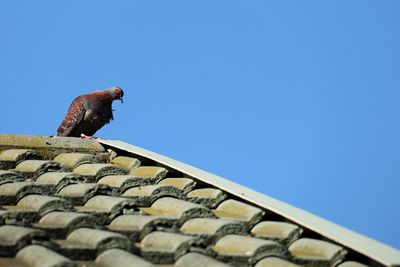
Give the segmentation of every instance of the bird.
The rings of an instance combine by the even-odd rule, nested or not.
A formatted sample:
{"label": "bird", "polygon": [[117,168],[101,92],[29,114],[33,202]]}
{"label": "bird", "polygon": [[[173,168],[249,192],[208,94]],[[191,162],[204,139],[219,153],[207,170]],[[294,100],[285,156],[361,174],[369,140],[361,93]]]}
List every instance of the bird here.
{"label": "bird", "polygon": [[73,137],[90,138],[101,128],[112,120],[114,119],[113,114],[112,104],[114,100],[120,100],[122,104],[123,102],[124,91],[119,87],[115,86],[102,90],[96,90],[90,93],[81,95],[75,98],[72,102],[63,120],[57,130],[57,136],[66,137]]}

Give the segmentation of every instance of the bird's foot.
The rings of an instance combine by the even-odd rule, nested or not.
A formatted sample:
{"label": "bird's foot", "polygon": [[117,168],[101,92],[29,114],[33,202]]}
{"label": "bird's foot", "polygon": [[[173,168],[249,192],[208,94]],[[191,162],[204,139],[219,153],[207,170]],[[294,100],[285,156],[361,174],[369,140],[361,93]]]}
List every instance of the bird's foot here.
{"label": "bird's foot", "polygon": [[84,139],[88,139],[101,140],[101,138],[93,136],[88,136],[82,133],[80,136],[80,138]]}

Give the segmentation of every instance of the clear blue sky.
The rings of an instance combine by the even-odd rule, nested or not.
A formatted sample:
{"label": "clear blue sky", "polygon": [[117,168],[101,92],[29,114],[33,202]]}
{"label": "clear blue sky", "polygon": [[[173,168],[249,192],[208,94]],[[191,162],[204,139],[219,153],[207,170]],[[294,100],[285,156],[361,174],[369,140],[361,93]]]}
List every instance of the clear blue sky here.
{"label": "clear blue sky", "polygon": [[0,1],[0,82],[2,95],[0,133],[53,135],[72,100],[77,95],[115,85],[122,87],[126,95],[124,104],[115,103],[115,121],[97,133],[102,138],[119,139],[154,151],[222,176],[304,209],[400,249],[400,213],[399,200],[400,178],[400,1],[109,1],[4,1]]}

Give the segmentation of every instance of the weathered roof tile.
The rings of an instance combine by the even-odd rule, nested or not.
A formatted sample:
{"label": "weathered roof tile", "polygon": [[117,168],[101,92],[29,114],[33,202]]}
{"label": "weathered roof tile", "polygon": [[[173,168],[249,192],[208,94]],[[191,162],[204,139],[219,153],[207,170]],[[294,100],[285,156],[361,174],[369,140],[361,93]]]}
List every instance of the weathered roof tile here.
{"label": "weathered roof tile", "polygon": [[108,225],[108,229],[126,234],[131,240],[135,241],[140,240],[145,236],[150,233],[158,229],[172,227],[177,220],[169,217],[156,216],[152,216],[135,214],[127,214],[125,215],[121,215],[117,217]]}
{"label": "weathered roof tile", "polygon": [[247,233],[248,229],[242,224],[232,220],[219,219],[211,218],[194,218],[185,222],[180,229],[181,233],[187,234],[201,236],[207,244],[211,243],[215,241],[225,235],[232,234],[236,234],[243,235]]}
{"label": "weathered roof tile", "polygon": [[12,257],[22,248],[30,244],[32,240],[37,238],[41,239],[45,237],[45,232],[40,231],[35,229],[17,226],[9,225],[0,226],[0,256]]}
{"label": "weathered roof tile", "polygon": [[118,156],[112,160],[111,163],[115,164],[127,171],[129,172],[136,168],[140,166],[141,162],[137,158],[122,156]]}
{"label": "weathered roof tile", "polygon": [[96,164],[84,164],[80,165],[73,170],[73,174],[74,173],[80,174],[85,176],[94,177],[95,181],[96,181],[101,178],[108,175],[122,175],[126,174],[126,171],[120,168],[116,165],[112,164],[98,163],[94,163]]}
{"label": "weathered roof tile", "polygon": [[301,267],[298,265],[288,261],[281,258],[275,257],[268,257],[259,261],[254,267]]}
{"label": "weathered roof tile", "polygon": [[221,260],[229,263],[235,266],[251,266],[259,260],[265,257],[270,256],[283,256],[285,252],[285,248],[277,242],[247,236],[233,235],[226,235],[216,242],[216,243],[211,249],[218,254],[217,258]]}
{"label": "weathered roof tile", "polygon": [[342,263],[338,265],[336,266],[338,267],[367,267],[369,266],[358,262],[352,261],[347,261]]}
{"label": "weathered roof tile", "polygon": [[95,256],[108,249],[114,248],[118,248],[126,250],[130,249],[132,245],[128,238],[120,234],[108,231],[101,230],[88,228],[79,228],[70,233],[65,240],[56,240],[57,244],[60,246],[59,249],[65,255],[72,259],[77,260],[93,260]]}
{"label": "weathered roof tile", "polygon": [[264,221],[259,223],[252,228],[251,233],[256,237],[264,238],[273,240],[281,242],[285,244],[290,244],[301,235],[302,229],[297,225],[285,222],[271,221]]}
{"label": "weathered roof tile", "polygon": [[0,186],[0,202],[4,205],[13,205],[19,200],[25,196],[31,194],[39,194],[46,195],[51,194],[55,191],[55,187],[40,184],[32,182],[24,181],[22,182],[17,182],[5,183]]}
{"label": "weathered roof tile", "polygon": [[70,201],[74,206],[84,205],[87,201],[89,199],[97,194],[110,195],[112,191],[111,188],[105,185],[94,183],[80,183],[78,184],[70,184],[60,189],[60,190],[56,195],[64,198]]}
{"label": "weathered roof tile", "polygon": [[187,178],[165,178],[158,182],[158,184],[163,185],[168,185],[176,187],[183,191],[186,194],[192,190],[195,187],[196,183],[193,179]]}
{"label": "weathered roof tile", "polygon": [[22,249],[17,253],[16,258],[17,260],[22,262],[28,267],[77,267],[76,263],[73,262],[69,259],[45,247],[37,245],[31,245]]}
{"label": "weathered roof tile", "polygon": [[146,259],[154,263],[174,263],[177,259],[188,251],[191,243],[195,241],[195,237],[187,236],[180,234],[157,231],[151,233],[144,238],[140,243],[141,255]]}
{"label": "weathered roof tile", "polygon": [[166,176],[167,172],[167,170],[166,169],[162,167],[148,166],[143,166],[136,168],[131,171],[130,174],[134,176],[144,178],[153,179],[156,181],[158,181],[162,179]]}
{"label": "weathered roof tile", "polygon": [[210,210],[203,206],[186,201],[170,197],[164,197],[157,200],[153,203],[151,207],[147,208],[141,208],[141,211],[145,213],[150,215],[167,216],[171,216],[175,218],[179,219],[180,223],[183,223],[189,219],[199,217],[213,217],[213,216]]}
{"label": "weathered roof tile", "polygon": [[140,206],[149,206],[157,199],[161,197],[168,196],[179,198],[183,198],[184,196],[183,192],[179,189],[173,186],[166,185],[162,185],[156,184],[158,185],[148,185],[130,188],[120,195],[123,197],[127,197],[135,199],[137,204]]}
{"label": "weathered roof tile", "polygon": [[7,183],[7,182],[11,182],[24,181],[26,178],[22,175],[16,172],[8,170],[0,170],[0,184]]}
{"label": "weathered roof tile", "polygon": [[101,224],[97,217],[82,213],[72,212],[62,212],[56,211],[47,214],[40,219],[38,223],[31,224],[35,227],[45,230],[50,238],[57,239],[64,239],[68,233],[78,228],[87,227],[93,227]]}
{"label": "weathered roof tile", "polygon": [[225,200],[227,196],[222,190],[215,188],[203,188],[199,189],[196,189],[192,191],[187,194],[188,200],[199,204],[204,205],[210,208],[214,208],[224,200]]}
{"label": "weathered roof tile", "polygon": [[81,153],[61,153],[52,160],[58,163],[59,163],[63,170],[70,171],[71,171],[77,167],[77,166],[88,163],[93,163],[97,160],[93,154]]}
{"label": "weathered roof tile", "polygon": [[205,267],[203,266],[210,267],[229,267],[230,265],[224,263],[216,260],[208,256],[198,253],[192,252],[184,255],[177,260],[174,266],[185,267],[189,267],[187,266],[194,267]]}
{"label": "weathered roof tile", "polygon": [[57,163],[52,161],[44,160],[25,160],[20,163],[15,167],[15,171],[16,171],[23,174],[28,178],[34,180],[41,175],[46,172],[51,171],[56,171],[60,170],[60,165]]}
{"label": "weathered roof tile", "polygon": [[39,184],[41,184],[54,185],[57,190],[71,183],[82,183],[89,182],[83,176],[69,172],[46,172],[38,177],[35,182]]}
{"label": "weathered roof tile", "polygon": [[148,267],[155,266],[150,262],[149,262],[138,256],[121,249],[108,249],[97,256],[95,262],[101,266],[102,267]]}
{"label": "weathered roof tile", "polygon": [[236,200],[228,199],[221,203],[214,212],[214,214],[221,218],[233,219],[243,221],[248,223],[250,227],[260,221],[265,212],[258,208]]}
{"label": "weathered roof tile", "polygon": [[132,210],[136,209],[135,201],[127,198],[116,197],[110,196],[100,195],[96,195],[87,201],[84,206],[78,206],[74,207],[81,212],[91,213],[95,213],[98,217],[102,219],[104,223],[109,222],[117,216],[128,210]]}
{"label": "weathered roof tile", "polygon": [[40,195],[32,194],[33,195],[28,195],[19,200],[16,206],[4,206],[4,208],[14,211],[19,212],[17,211],[24,212],[32,212],[37,213],[40,217],[52,211],[69,211],[73,209],[71,203],[61,198],[49,196]]}
{"label": "weathered roof tile", "polygon": [[302,238],[297,240],[289,246],[289,251],[291,254],[293,259],[296,263],[308,265],[329,266],[334,266],[342,260],[347,252],[344,248],[335,244],[325,241],[314,239],[306,238]]}
{"label": "weathered roof tile", "polygon": [[28,149],[9,149],[0,152],[0,169],[4,170],[13,168],[22,161],[30,159],[41,159],[41,158],[37,153],[36,151]]}

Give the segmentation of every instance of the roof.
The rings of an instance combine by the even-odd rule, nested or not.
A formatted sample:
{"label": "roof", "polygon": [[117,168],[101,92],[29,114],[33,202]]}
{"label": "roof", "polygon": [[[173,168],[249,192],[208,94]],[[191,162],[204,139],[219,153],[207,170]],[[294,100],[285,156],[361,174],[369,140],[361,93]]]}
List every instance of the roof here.
{"label": "roof", "polygon": [[0,266],[28,267],[33,266],[89,266],[93,267],[124,266],[283,266],[328,266],[351,267],[374,266],[400,266],[400,251],[356,233],[304,211],[220,177],[146,150],[120,141],[108,140],[85,140],[77,138],[12,135],[0,135]]}

